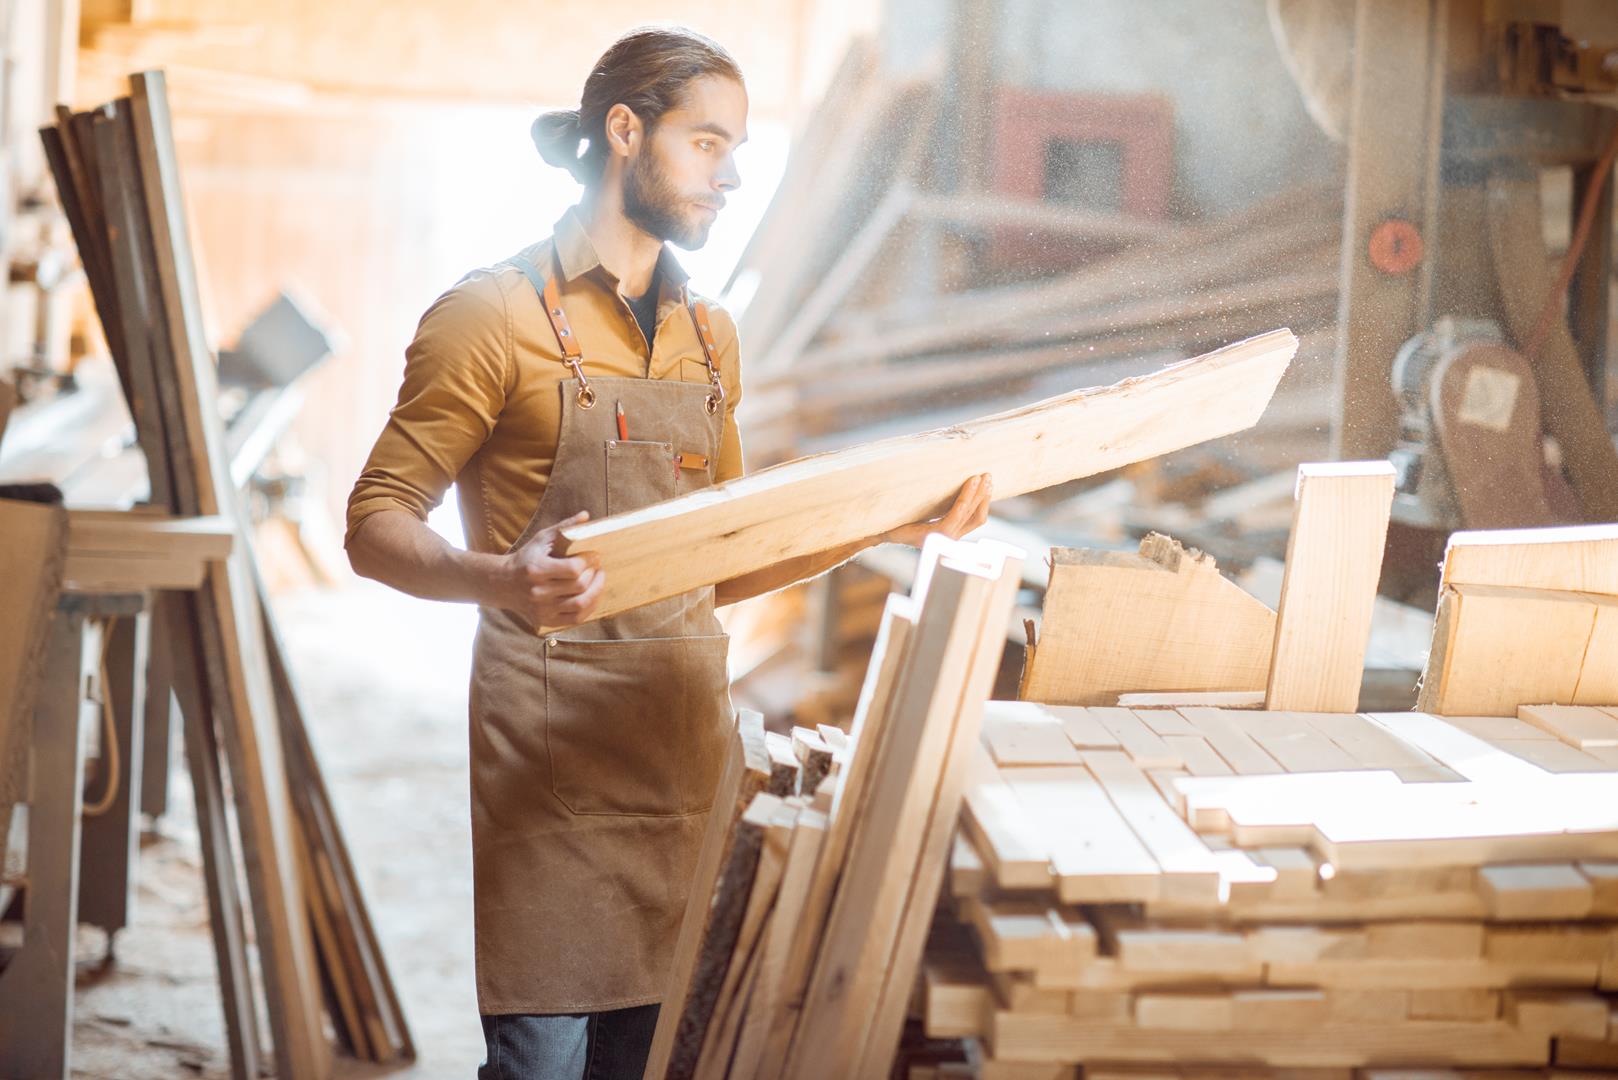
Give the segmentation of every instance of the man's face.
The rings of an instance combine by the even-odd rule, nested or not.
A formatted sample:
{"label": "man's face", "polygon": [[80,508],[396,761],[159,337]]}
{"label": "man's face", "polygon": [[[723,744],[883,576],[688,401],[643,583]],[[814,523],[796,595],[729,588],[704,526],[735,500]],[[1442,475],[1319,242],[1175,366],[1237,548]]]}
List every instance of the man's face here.
{"label": "man's face", "polygon": [[725,200],[725,193],[740,185],[733,157],[734,149],[746,140],[747,97],[742,85],[723,76],[703,76],[688,84],[682,104],[663,115],[632,159],[625,177],[624,214],[646,233],[693,251],[703,246]]}

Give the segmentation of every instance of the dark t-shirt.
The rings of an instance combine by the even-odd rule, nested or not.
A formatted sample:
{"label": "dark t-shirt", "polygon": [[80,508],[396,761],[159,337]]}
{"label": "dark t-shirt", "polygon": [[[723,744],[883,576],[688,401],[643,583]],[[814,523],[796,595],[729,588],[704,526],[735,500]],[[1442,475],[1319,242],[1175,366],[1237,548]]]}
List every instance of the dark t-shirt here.
{"label": "dark t-shirt", "polygon": [[654,271],[649,287],[643,295],[637,298],[625,298],[641,330],[649,348],[653,343],[656,327],[656,314],[660,288],[660,274]]}

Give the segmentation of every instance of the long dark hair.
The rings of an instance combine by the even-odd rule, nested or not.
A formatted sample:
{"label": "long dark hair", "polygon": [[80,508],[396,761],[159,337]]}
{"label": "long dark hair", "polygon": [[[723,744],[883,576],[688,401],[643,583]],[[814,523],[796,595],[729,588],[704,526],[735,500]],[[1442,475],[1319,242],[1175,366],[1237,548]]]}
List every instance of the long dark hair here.
{"label": "long dark hair", "polygon": [[648,27],[630,31],[616,41],[596,62],[585,84],[579,108],[544,113],[533,122],[530,134],[544,161],[567,170],[586,187],[598,181],[606,155],[605,118],[614,105],[623,103],[640,118],[649,134],[661,116],[677,106],[689,81],[707,75],[721,75],[742,82],[741,70],[734,59],[719,43],[684,27]]}

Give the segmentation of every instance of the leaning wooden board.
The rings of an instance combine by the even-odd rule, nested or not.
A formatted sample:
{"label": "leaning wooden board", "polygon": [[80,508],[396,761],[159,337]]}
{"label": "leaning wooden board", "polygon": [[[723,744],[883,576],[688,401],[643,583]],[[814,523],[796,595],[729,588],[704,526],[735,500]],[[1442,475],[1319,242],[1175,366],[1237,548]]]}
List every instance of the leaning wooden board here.
{"label": "leaning wooden board", "polygon": [[1258,421],[1298,346],[1289,330],[1277,330],[1106,388],[1082,390],[965,424],[802,459],[640,510],[564,530],[560,548],[567,554],[598,553],[606,573],[605,592],[595,614],[599,618],[736,577],[789,558],[829,550],[944,511],[964,481],[978,473],[991,473],[997,497],[1004,498],[1109,470],[1248,428]]}
{"label": "leaning wooden board", "polygon": [[[330,1076],[332,1064],[323,1029],[314,952],[293,845],[294,817],[282,753],[274,697],[247,548],[239,542],[225,561],[211,563],[197,600],[209,692],[221,717],[231,769],[274,1041],[277,1075],[288,1078]],[[155,365],[160,380],[171,380],[181,416],[173,436],[182,433],[191,477],[198,505],[180,508],[188,515],[240,515],[225,453],[221,421],[212,404],[217,398],[216,374],[205,331],[162,72],[144,72],[131,77],[133,125],[156,267],[157,291],[169,336],[164,362]]]}

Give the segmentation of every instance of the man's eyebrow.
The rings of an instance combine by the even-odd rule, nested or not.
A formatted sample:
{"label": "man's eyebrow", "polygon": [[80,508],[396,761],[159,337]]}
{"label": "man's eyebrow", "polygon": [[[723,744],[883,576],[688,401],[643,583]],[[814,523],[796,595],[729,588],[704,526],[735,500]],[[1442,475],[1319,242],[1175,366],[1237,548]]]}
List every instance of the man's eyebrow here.
{"label": "man's eyebrow", "polygon": [[739,141],[723,126],[715,122],[708,121],[698,123],[693,125],[693,130],[714,134],[732,143],[746,142],[745,136]]}

